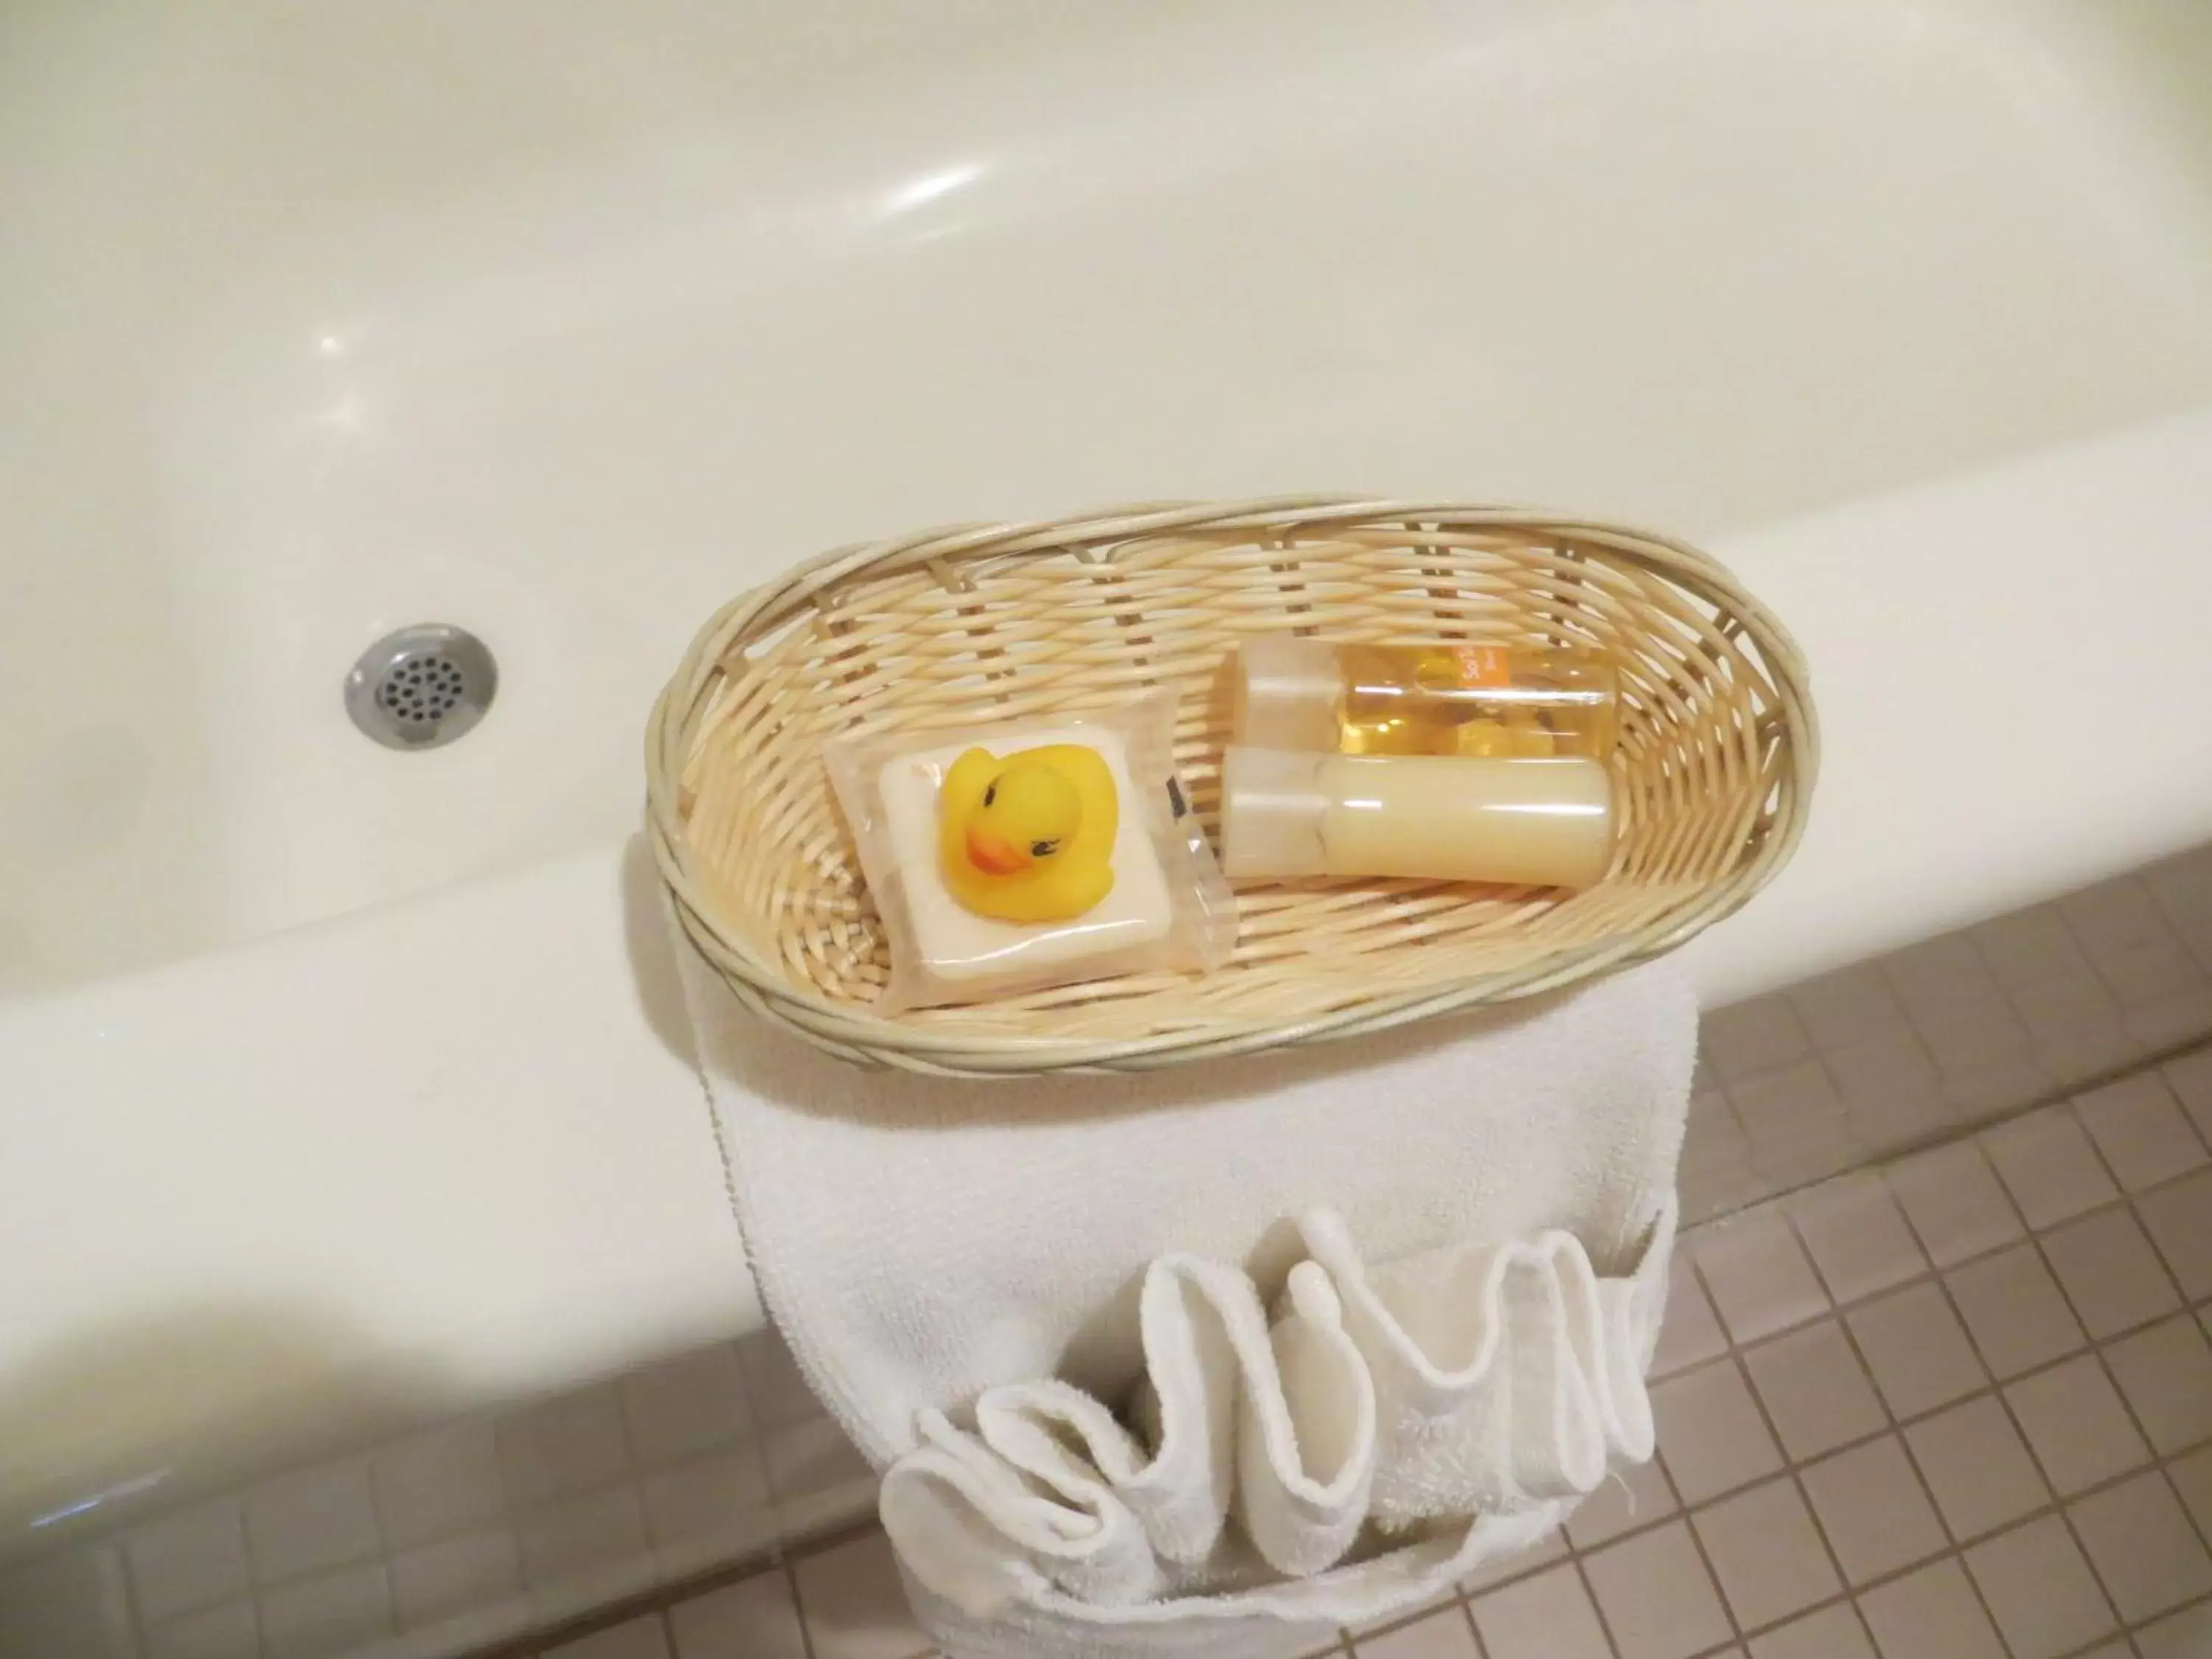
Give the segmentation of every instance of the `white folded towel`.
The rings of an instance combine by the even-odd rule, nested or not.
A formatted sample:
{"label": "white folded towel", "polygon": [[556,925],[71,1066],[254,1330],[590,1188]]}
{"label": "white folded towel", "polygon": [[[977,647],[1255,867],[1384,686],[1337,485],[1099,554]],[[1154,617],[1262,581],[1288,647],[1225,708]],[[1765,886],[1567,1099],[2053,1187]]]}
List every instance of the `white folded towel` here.
{"label": "white folded towel", "polygon": [[993,1388],[975,1403],[972,1436],[934,1410],[921,1413],[922,1446],[892,1462],[882,1486],[882,1518],[915,1577],[970,1620],[1001,1618],[1015,1605],[1085,1613],[1093,1626],[1133,1622],[1143,1605],[1196,1596],[1275,1587],[1271,1607],[1288,1617],[1320,1598],[1368,1618],[1388,1609],[1361,1595],[1376,1553],[1354,1544],[1465,1531],[1474,1516],[1548,1512],[1594,1490],[1615,1459],[1642,1461],[1652,1451],[1652,1422],[1642,1377],[1662,1311],[1674,1218],[1671,1205],[1660,1214],[1633,1275],[1600,1281],[1578,1242],[1561,1232],[1507,1247],[1450,1247],[1368,1273],[1338,1216],[1320,1212],[1300,1224],[1312,1256],[1292,1270],[1280,1316],[1267,1330],[1249,1279],[1236,1270],[1175,1256],[1152,1264],[1142,1292],[1141,1441],[1101,1403],[1054,1379]]}
{"label": "white folded towel", "polygon": [[966,1083],[855,1071],[781,1036],[743,1012],[686,949],[685,986],[742,1227],[761,1293],[816,1392],[878,1468],[904,1459],[884,1502],[923,1621],[953,1654],[1195,1652],[1280,1651],[1286,1629],[1371,1618],[1553,1525],[1614,1460],[1649,1455],[1651,1425],[1643,1387],[1673,1233],[1673,1182],[1694,1050],[1694,1004],[1680,969],[1662,962],[1501,1012],[1313,1050],[1146,1076]]}

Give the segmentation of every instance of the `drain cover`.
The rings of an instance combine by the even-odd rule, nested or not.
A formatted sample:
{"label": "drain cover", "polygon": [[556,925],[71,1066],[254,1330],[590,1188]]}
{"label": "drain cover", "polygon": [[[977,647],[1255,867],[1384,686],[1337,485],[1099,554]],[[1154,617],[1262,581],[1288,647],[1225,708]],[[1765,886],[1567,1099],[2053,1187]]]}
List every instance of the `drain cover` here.
{"label": "drain cover", "polygon": [[422,623],[402,629],[377,641],[357,661],[345,680],[344,701],[349,714],[359,730],[386,746],[401,750],[428,749],[454,741],[476,726],[494,698],[497,684],[496,665],[487,647],[472,634],[446,623]]}

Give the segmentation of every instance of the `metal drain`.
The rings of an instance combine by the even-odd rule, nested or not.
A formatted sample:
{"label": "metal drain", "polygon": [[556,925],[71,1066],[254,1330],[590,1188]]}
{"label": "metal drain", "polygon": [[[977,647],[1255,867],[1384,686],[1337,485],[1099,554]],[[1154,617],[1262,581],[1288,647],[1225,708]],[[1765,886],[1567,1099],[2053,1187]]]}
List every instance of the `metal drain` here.
{"label": "metal drain", "polygon": [[487,647],[473,635],[447,623],[422,623],[402,629],[380,639],[361,656],[346,678],[344,697],[348,713],[358,729],[385,746],[404,750],[427,749],[453,742],[476,726],[492,701],[497,687],[497,667]]}

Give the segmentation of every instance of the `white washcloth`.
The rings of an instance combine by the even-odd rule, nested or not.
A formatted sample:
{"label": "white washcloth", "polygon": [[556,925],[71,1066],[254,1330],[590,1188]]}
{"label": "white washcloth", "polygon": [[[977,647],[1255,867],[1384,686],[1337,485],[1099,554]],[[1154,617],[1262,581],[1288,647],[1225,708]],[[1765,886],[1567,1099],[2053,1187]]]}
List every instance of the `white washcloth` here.
{"label": "white washcloth", "polygon": [[1319,1212],[1300,1224],[1312,1255],[1294,1269],[1275,1325],[1265,1330],[1249,1279],[1231,1268],[1170,1256],[1147,1270],[1140,1318],[1146,1362],[1138,1417],[1153,1425],[1140,1442],[1101,1403],[1054,1379],[990,1389],[975,1405],[972,1436],[933,1410],[921,1413],[923,1446],[896,1460],[884,1477],[882,1518],[914,1577],[971,1621],[1003,1618],[1014,1605],[1082,1611],[1094,1626],[1131,1622],[1140,1605],[1189,1598],[1269,1589],[1284,1617],[1323,1595],[1342,1603],[1373,1577],[1372,1550],[1354,1553],[1364,1528],[1374,1541],[1464,1528],[1476,1515],[1524,1514],[1586,1496],[1616,1460],[1642,1461],[1652,1451],[1652,1420],[1642,1377],[1662,1308],[1674,1218],[1671,1204],[1661,1212],[1632,1275],[1600,1280],[1578,1242],[1563,1232],[1506,1246],[1451,1246],[1367,1272],[1338,1215]]}
{"label": "white washcloth", "polygon": [[[933,1561],[915,1525],[898,1526],[910,1571],[980,1595],[962,1574],[996,1559],[1016,1604],[984,1621],[924,1585],[915,1596],[924,1621],[957,1654],[1173,1652],[1178,1630],[1209,1652],[1233,1652],[1240,1628],[1279,1641],[1284,1619],[1363,1619],[1553,1524],[1608,1457],[1649,1455],[1649,1418],[1640,1384],[1655,1323],[1694,1043],[1694,1002],[1680,968],[1662,962],[1502,1012],[1319,1048],[1145,1076],[969,1083],[856,1071],[783,1036],[744,1012],[686,948],[684,981],[743,1231],[762,1295],[815,1391],[878,1468],[926,1445],[939,1522],[971,1532]],[[1454,1450],[1542,1419],[1547,1451],[1503,1460]],[[1178,1404],[1151,1370],[1178,1347],[1201,1386]],[[1412,1543],[1376,1556],[1355,1547],[1368,1520],[1416,1528]],[[1132,1399],[1141,1439],[1105,1407]],[[1085,1624],[1102,1605],[1119,1607],[1116,1632]]]}

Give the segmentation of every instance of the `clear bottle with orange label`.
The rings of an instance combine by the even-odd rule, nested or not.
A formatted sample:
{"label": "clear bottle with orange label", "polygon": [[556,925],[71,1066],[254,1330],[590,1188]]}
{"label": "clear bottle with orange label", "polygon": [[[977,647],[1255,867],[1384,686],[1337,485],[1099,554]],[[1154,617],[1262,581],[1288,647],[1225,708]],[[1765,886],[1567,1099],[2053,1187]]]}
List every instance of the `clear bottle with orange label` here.
{"label": "clear bottle with orange label", "polygon": [[1273,637],[1249,641],[1240,647],[1236,674],[1235,742],[1256,748],[1373,755],[1460,756],[1486,758],[1609,758],[1619,737],[1619,678],[1614,667],[1595,651],[1462,643],[1411,646],[1343,645],[1303,638]]}

